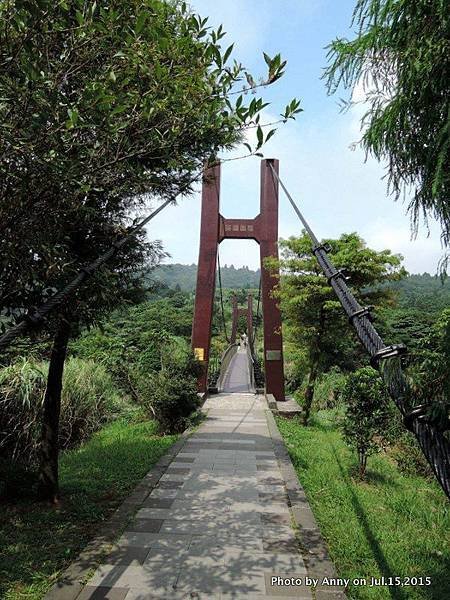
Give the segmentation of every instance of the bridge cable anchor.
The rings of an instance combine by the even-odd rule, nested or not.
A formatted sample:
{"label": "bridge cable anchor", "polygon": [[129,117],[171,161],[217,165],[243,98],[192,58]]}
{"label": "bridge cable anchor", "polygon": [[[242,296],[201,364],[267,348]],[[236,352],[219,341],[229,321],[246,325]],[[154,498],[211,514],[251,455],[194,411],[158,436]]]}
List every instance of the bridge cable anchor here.
{"label": "bridge cable anchor", "polygon": [[450,419],[448,418],[442,423],[438,423],[433,421],[429,416],[428,411],[431,407],[429,404],[422,404],[416,406],[403,417],[403,422],[406,428],[411,432],[413,432],[413,425],[416,420],[424,424],[428,424],[432,425],[438,429],[442,432],[444,432],[450,429]]}
{"label": "bridge cable anchor", "polygon": [[371,357],[370,362],[373,368],[378,368],[380,360],[383,360],[406,355],[407,353],[407,349],[406,345],[402,344],[394,344],[380,349]]}
{"label": "bridge cable anchor", "polygon": [[371,312],[374,308],[374,306],[368,306],[360,309],[351,314],[348,319],[350,324],[354,324],[353,323],[354,318],[367,317],[371,322],[373,318]]}
{"label": "bridge cable anchor", "polygon": [[327,276],[328,283],[331,283],[332,280],[338,278],[338,277],[344,279],[342,280],[347,281],[351,278],[349,276],[345,275],[345,271],[342,269],[340,269],[338,270],[328,277]]}
{"label": "bridge cable anchor", "polygon": [[312,250],[313,253],[315,254],[317,251],[322,250],[328,254],[329,253],[332,251],[332,248],[330,244],[326,243],[322,244],[320,244],[315,246]]}

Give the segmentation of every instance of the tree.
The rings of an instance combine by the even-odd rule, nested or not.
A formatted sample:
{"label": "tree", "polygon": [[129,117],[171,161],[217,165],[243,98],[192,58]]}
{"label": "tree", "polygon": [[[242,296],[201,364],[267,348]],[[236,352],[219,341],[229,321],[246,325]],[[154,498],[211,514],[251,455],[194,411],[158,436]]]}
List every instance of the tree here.
{"label": "tree", "polygon": [[368,109],[363,119],[364,131],[361,142],[366,151],[387,164],[390,187],[397,198],[412,187],[414,192],[408,207],[416,229],[420,215],[436,217],[441,225],[443,244],[450,246],[449,162],[450,118],[450,49],[448,4],[441,0],[416,0],[412,2],[392,0],[357,0],[352,22],[358,27],[356,39],[337,39],[329,45],[329,63],[325,73],[328,89],[333,94],[341,84],[354,92],[355,86],[364,86]]}
{"label": "tree", "polygon": [[413,392],[416,403],[427,406],[427,418],[445,430],[450,425],[450,372],[449,368],[450,360],[450,309],[445,309],[431,328],[428,334],[421,340],[414,356],[408,374],[412,380]]}
{"label": "tree", "polygon": [[[331,286],[323,274],[312,251],[312,243],[308,235],[304,232],[301,237],[281,241],[281,256],[280,265],[282,273],[278,294],[281,301],[281,307],[288,324],[288,332],[292,342],[305,349],[304,359],[308,370],[307,384],[305,389],[303,419],[305,426],[308,422],[313,399],[315,383],[319,375],[335,365],[348,370],[360,365],[362,360],[360,347]],[[326,240],[322,242],[331,245],[330,257],[337,268],[345,269],[353,292],[360,301],[380,305],[390,300],[391,296],[388,289],[374,286],[384,281],[395,280],[403,276],[405,272],[401,265],[402,258],[398,255],[393,255],[390,250],[378,252],[367,247],[362,239],[355,233],[343,234],[338,240]]]}
{"label": "tree", "polygon": [[[32,3],[0,3],[0,201],[1,245],[0,282],[2,291],[0,310],[4,316],[20,317],[67,283],[77,271],[123,234],[134,213],[148,204],[148,195],[168,198],[181,189],[189,191],[204,162],[240,142],[246,127],[257,127],[257,146],[248,150],[255,153],[272,133],[265,135],[258,118],[266,104],[252,93],[247,103],[245,93],[233,94],[246,72],[239,62],[230,63],[233,47],[222,49],[223,28],[213,31],[206,26],[207,20],[191,13],[184,2],[149,0],[87,2],[83,0],[52,1],[42,0]],[[117,299],[118,280],[124,272],[128,284],[149,248],[138,235],[123,254],[76,295],[53,321],[55,336],[49,375],[44,437],[53,448],[44,450],[42,470],[47,497],[57,496],[57,479],[47,480],[45,474],[56,473],[56,464],[47,469],[49,455],[57,459],[58,406],[69,326],[82,321],[87,323]],[[278,54],[273,59],[265,56],[269,75],[253,87],[271,84],[282,76],[286,64]],[[300,109],[297,100],[287,105],[282,120],[292,118]]]}
{"label": "tree", "polygon": [[358,456],[360,478],[364,478],[366,470],[367,458],[380,448],[380,440],[389,419],[389,402],[387,393],[381,377],[377,371],[370,367],[364,367],[349,375],[342,391],[342,398],[346,405],[345,416],[342,427],[344,438],[347,444],[357,450]]}

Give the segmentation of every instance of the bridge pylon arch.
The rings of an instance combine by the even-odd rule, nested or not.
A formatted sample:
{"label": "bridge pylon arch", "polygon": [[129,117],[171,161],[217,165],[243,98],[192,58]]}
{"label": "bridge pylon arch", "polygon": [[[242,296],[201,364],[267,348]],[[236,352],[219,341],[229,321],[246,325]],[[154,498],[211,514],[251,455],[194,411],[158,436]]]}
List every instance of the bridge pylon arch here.
{"label": "bridge pylon arch", "polygon": [[279,280],[279,274],[265,268],[266,258],[278,258],[278,182],[273,175],[270,164],[278,174],[279,161],[275,159],[266,159],[261,161],[260,180],[260,213],[253,219],[224,218],[220,213],[220,191],[221,169],[220,164],[205,169],[203,177],[200,242],[192,338],[192,346],[203,367],[202,373],[199,379],[199,390],[203,392],[207,390],[207,379],[215,289],[218,246],[225,239],[252,239],[258,243],[260,248],[261,282],[261,292],[264,338],[264,353],[266,392],[274,395],[277,401],[285,401],[281,315],[279,305],[273,295],[273,291]]}

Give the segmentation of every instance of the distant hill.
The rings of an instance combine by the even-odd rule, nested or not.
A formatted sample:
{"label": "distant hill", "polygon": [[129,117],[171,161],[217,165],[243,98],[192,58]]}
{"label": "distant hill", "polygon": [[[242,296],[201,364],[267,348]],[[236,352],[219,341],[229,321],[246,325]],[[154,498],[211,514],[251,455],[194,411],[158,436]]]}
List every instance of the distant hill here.
{"label": "distant hill", "polygon": [[[159,281],[165,284],[170,288],[176,288],[178,286],[183,291],[195,291],[197,272],[197,265],[193,264],[189,265],[185,265],[177,264],[160,265],[152,271],[150,278],[153,281]],[[245,266],[236,268],[232,265],[228,266],[226,265],[221,267],[222,287],[230,289],[250,289],[259,287],[260,271],[254,271]]]}
{"label": "distant hill", "polygon": [[398,302],[400,307],[432,312],[433,313],[442,311],[445,308],[450,308],[450,278],[445,279],[444,282],[437,276],[426,273],[422,274],[413,274],[397,282],[390,282],[384,285],[394,290],[398,293]]}

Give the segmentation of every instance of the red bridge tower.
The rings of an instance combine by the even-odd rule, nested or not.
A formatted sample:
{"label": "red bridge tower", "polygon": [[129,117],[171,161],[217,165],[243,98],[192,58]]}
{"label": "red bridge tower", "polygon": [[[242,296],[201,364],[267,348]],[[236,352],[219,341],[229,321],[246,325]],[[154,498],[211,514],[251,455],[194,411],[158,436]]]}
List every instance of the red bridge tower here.
{"label": "red bridge tower", "polygon": [[274,159],[261,160],[260,214],[253,219],[226,219],[220,213],[220,164],[205,170],[203,181],[201,220],[200,245],[192,338],[192,345],[197,356],[203,365],[203,372],[199,382],[200,391],[207,391],[207,378],[215,288],[218,245],[225,239],[252,239],[259,243],[260,249],[261,277],[261,289],[264,335],[264,351],[266,392],[274,395],[277,401],[285,401],[281,318],[280,309],[272,293],[278,282],[279,274],[271,272],[265,268],[264,262],[267,257],[278,258],[278,185],[269,166],[270,162],[278,174],[279,161]]}

